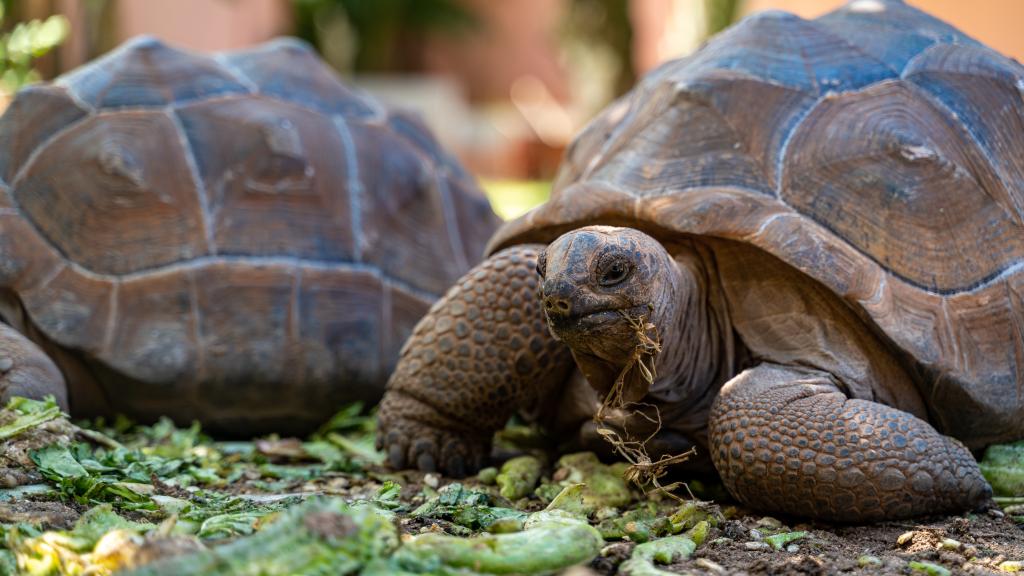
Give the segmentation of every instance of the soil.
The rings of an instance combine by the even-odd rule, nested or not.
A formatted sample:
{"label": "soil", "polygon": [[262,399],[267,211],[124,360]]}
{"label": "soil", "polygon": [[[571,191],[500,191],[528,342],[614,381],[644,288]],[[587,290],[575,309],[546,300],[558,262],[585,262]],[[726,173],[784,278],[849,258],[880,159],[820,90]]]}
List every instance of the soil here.
{"label": "soil", "polygon": [[[835,574],[924,575],[929,573],[912,569],[910,562],[928,563],[947,569],[952,574],[1007,574],[998,568],[1004,561],[1024,561],[1024,531],[992,502],[983,510],[957,516],[939,516],[866,525],[833,525],[825,523],[807,523],[799,519],[767,517],[721,502],[730,519],[711,531],[707,539],[688,560],[657,568],[683,574],[716,576],[727,575],[830,575]],[[629,558],[634,545],[630,542],[613,542],[587,567],[577,567],[565,572],[571,576],[616,575],[620,564]],[[775,551],[758,540],[766,534],[806,530],[807,536],[790,544],[787,549]],[[396,474],[403,487],[403,496],[419,493],[424,476],[416,471]],[[403,523],[403,531],[413,533],[425,530],[424,522]],[[445,527],[436,522],[430,529],[444,531]],[[440,485],[455,481],[440,477]]]}
{"label": "soil", "polygon": [[[940,565],[955,574],[1000,574],[999,565],[1006,560],[1024,560],[1024,532],[996,508],[987,512],[858,526],[789,524],[793,530],[806,530],[810,535],[795,543],[795,551],[750,550],[747,543],[754,541],[751,532],[758,529],[759,515],[745,515],[727,522],[701,546],[690,560],[667,568],[673,571],[695,574],[752,574],[792,575],[867,574],[923,574],[910,569],[909,562],[916,561]],[[716,572],[714,565],[722,567],[724,572]]]}

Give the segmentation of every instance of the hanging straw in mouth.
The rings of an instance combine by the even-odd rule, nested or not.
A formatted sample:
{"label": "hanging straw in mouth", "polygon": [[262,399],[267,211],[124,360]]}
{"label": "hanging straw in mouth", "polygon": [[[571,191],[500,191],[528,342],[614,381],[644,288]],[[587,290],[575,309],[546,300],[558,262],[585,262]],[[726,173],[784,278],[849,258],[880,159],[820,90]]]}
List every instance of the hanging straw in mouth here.
{"label": "hanging straw in mouth", "polygon": [[656,378],[655,360],[661,349],[660,336],[656,325],[649,321],[647,316],[632,316],[623,311],[619,311],[635,332],[637,343],[629,361],[623,367],[594,417],[598,425],[597,432],[612,445],[614,450],[631,464],[624,473],[624,478],[638,487],[646,496],[648,486],[653,485],[655,489],[679,500],[671,491],[684,484],[678,481],[663,487],[658,480],[668,472],[669,466],[683,462],[696,453],[695,447],[677,455],[664,455],[657,461],[653,461],[646,449],[647,443],[661,430],[662,424],[660,413],[657,406],[645,403],[631,403],[636,407],[647,407],[653,409],[654,417],[637,408],[632,410],[629,416],[639,416],[654,424],[654,430],[644,439],[636,440],[629,437],[628,430],[624,430],[625,438],[607,424],[606,409],[624,409],[630,404],[624,401],[623,392],[626,378],[635,369],[646,383],[648,388],[653,385]]}

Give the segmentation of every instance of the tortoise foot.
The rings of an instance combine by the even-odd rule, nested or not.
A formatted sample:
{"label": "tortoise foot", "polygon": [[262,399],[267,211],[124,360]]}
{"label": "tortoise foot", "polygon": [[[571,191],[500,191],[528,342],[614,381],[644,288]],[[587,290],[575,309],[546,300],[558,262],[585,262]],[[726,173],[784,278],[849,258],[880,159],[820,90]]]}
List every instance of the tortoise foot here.
{"label": "tortoise foot", "polygon": [[537,293],[538,277],[535,269],[540,246],[524,245],[501,251],[466,274],[422,319],[405,346],[380,406],[377,445],[388,453],[391,465],[399,469],[407,466],[459,476],[475,472],[489,453],[494,432],[504,426],[514,411],[534,409],[553,393],[563,389],[573,366],[567,347],[553,339],[545,324]]}
{"label": "tortoise foot", "polygon": [[35,344],[9,326],[0,323],[0,402],[6,403],[12,396],[21,396],[36,399],[41,399],[48,395],[53,395],[63,410],[68,410],[68,393],[63,376],[51,359]]}
{"label": "tortoise foot", "polygon": [[828,374],[764,363],[735,377],[724,386],[712,409],[710,424],[712,458],[729,491],[742,502],[762,510],[843,522],[862,522],[938,513],[958,512],[973,509],[991,497],[991,490],[972,455],[959,441],[939,434],[930,424],[908,413],[870,401],[847,398]]}

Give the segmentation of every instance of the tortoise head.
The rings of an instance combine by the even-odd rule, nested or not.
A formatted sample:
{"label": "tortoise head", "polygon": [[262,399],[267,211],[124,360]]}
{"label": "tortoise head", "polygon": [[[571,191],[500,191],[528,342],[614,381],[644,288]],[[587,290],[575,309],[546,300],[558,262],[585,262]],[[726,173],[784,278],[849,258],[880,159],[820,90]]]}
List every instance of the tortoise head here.
{"label": "tortoise head", "polygon": [[[609,386],[624,366],[631,361],[642,340],[637,328],[650,321],[663,330],[666,326],[659,325],[675,317],[679,306],[678,267],[660,242],[636,229],[602,226],[588,226],[565,234],[554,241],[539,258],[538,271],[542,278],[542,300],[548,325],[554,336],[569,346],[591,384],[600,390]],[[628,395],[636,397],[646,392],[645,388]]]}

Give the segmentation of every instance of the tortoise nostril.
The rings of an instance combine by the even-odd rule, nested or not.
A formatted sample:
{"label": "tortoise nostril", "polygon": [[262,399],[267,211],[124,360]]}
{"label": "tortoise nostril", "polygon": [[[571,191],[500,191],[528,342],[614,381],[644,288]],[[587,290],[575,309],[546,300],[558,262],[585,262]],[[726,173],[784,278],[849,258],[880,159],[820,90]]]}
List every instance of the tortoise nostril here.
{"label": "tortoise nostril", "polygon": [[563,316],[568,315],[571,311],[571,305],[567,299],[554,296],[549,296],[544,299],[544,304],[545,310],[549,313]]}

